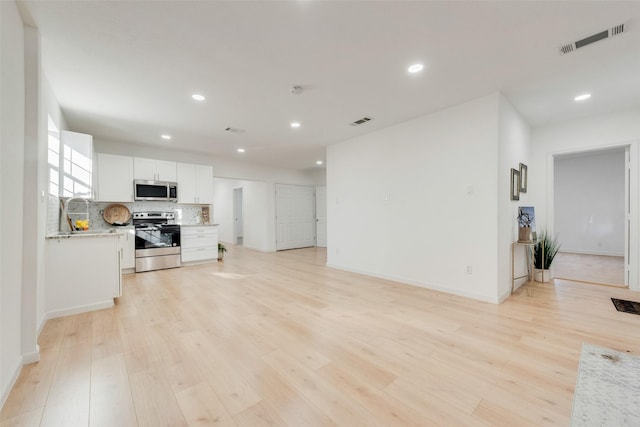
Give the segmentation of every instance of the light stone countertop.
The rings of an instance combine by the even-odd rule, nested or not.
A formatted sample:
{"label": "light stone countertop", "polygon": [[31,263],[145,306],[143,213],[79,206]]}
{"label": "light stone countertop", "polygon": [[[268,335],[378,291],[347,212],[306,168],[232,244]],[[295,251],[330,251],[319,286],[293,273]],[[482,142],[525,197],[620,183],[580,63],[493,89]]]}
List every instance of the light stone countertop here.
{"label": "light stone countertop", "polygon": [[56,234],[46,236],[47,239],[56,239],[69,238],[84,237],[82,238],[91,237],[118,237],[119,235],[116,229],[106,229],[102,230],[98,229],[96,230],[90,230],[78,232],[59,232]]}

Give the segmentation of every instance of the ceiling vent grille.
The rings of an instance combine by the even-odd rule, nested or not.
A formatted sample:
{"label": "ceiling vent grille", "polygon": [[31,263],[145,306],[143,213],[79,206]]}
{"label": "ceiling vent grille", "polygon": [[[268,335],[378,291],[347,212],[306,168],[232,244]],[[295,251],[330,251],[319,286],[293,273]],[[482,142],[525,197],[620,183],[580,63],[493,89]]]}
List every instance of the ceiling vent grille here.
{"label": "ceiling vent grille", "polygon": [[586,46],[601,40],[619,35],[625,32],[625,30],[628,30],[628,23],[624,23],[615,26],[607,30],[599,32],[590,36],[584,38],[580,40],[563,45],[559,47],[559,53],[562,55],[572,52],[578,49]]}
{"label": "ceiling vent grille", "polygon": [[227,127],[226,129],[225,127],[225,131],[233,133],[244,133],[245,131],[246,130],[231,127]]}
{"label": "ceiling vent grille", "polygon": [[351,123],[349,124],[352,126],[358,126],[368,122],[372,120],[372,118],[370,117],[366,116]]}

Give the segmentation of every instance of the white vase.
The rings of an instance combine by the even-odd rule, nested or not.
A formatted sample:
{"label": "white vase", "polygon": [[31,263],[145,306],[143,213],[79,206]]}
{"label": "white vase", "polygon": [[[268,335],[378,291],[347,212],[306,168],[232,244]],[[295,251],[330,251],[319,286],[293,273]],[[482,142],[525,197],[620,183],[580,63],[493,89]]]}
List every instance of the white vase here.
{"label": "white vase", "polygon": [[535,269],[534,272],[534,281],[546,283],[550,282],[553,278],[553,269],[549,268],[551,269]]}

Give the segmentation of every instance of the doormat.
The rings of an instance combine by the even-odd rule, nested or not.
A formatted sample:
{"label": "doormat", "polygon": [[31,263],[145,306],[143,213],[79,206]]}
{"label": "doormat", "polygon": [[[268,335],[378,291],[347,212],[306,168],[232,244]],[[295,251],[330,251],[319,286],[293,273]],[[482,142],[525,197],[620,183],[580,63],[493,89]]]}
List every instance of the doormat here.
{"label": "doormat", "polygon": [[614,426],[637,426],[640,418],[640,358],[627,353],[583,343],[575,389],[571,421],[571,427]]}
{"label": "doormat", "polygon": [[615,307],[618,311],[640,315],[640,302],[611,298],[612,301]]}

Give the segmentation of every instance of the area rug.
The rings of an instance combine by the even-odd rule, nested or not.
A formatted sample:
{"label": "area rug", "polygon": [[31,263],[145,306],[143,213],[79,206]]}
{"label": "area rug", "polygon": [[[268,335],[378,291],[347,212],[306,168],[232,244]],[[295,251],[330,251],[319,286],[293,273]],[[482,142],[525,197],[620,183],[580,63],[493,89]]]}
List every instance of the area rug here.
{"label": "area rug", "polygon": [[615,307],[618,311],[640,315],[640,303],[638,302],[613,298],[611,299]]}
{"label": "area rug", "polygon": [[640,357],[593,345],[587,343],[583,343],[573,403],[571,422],[571,427],[602,426],[640,426]]}

